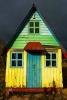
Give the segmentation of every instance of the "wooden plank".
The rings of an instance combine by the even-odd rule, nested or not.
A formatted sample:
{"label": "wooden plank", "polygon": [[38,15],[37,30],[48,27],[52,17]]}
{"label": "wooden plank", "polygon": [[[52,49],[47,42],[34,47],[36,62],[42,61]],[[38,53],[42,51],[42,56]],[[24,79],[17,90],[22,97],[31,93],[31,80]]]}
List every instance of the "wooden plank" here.
{"label": "wooden plank", "polygon": [[22,79],[23,75],[21,75],[25,73],[23,73],[23,69],[22,68],[18,69],[20,70],[19,73],[20,71],[19,76],[19,87],[22,87],[23,83],[23,77]]}
{"label": "wooden plank", "polygon": [[45,74],[46,76],[47,87],[49,87],[49,80],[50,82],[49,77],[50,73],[49,72],[49,68],[47,66],[46,69],[47,74]]}
{"label": "wooden plank", "polygon": [[45,68],[45,84],[47,88],[48,86],[48,68]]}
{"label": "wooden plank", "polygon": [[9,87],[10,86],[9,79],[10,79],[9,72],[10,60],[10,49],[7,53],[7,57],[6,66],[6,81],[5,79],[6,83],[6,86]]}
{"label": "wooden plank", "polygon": [[57,73],[57,69],[56,71],[57,68],[53,68],[53,77],[54,75],[53,80],[53,87],[56,87],[57,79],[56,81],[57,77],[56,79],[57,75],[59,77]]}
{"label": "wooden plank", "polygon": [[8,84],[10,88],[12,85],[11,73],[11,69],[9,68],[8,76],[9,80],[8,78]]}
{"label": "wooden plank", "polygon": [[59,70],[60,66],[58,66],[56,73],[57,73],[56,80],[56,86],[57,88],[60,87],[60,68]]}
{"label": "wooden plank", "polygon": [[17,68],[14,68],[14,81],[13,79],[14,83],[14,87],[17,87]]}
{"label": "wooden plank", "polygon": [[[62,84],[62,71],[61,70],[62,70],[62,66],[61,66],[61,49],[58,49],[58,53],[57,54],[58,56],[57,56],[58,61],[57,61],[58,63],[57,62],[56,75],[55,75],[55,71],[54,71],[54,80],[56,76],[56,80],[55,81],[56,82],[56,86],[57,88],[62,87],[61,83]],[[55,70],[55,69],[54,70]]]}
{"label": "wooden plank", "polygon": [[26,85],[24,85],[24,80],[25,82],[24,77],[24,68],[22,68],[22,80],[21,84],[22,82],[22,87],[26,87]]}
{"label": "wooden plank", "polygon": [[27,75],[26,77],[27,72],[26,74],[27,66],[27,53],[28,52],[24,51],[24,85],[26,88],[26,81]]}
{"label": "wooden plank", "polygon": [[48,76],[48,87],[50,87],[51,80],[50,75],[51,77],[51,69],[50,71],[51,68],[46,69],[48,70],[47,76],[48,74],[47,78]]}
{"label": "wooden plank", "polygon": [[[37,54],[39,55],[36,55],[36,70],[35,68],[36,74],[35,75],[37,82],[36,80],[37,84],[36,82],[36,87],[40,87],[41,89],[42,85],[42,74],[41,70],[42,72],[41,62],[42,64],[41,59],[41,55]],[[37,76],[37,77],[36,78],[36,76]]]}
{"label": "wooden plank", "polygon": [[60,84],[59,82],[60,87],[63,87],[62,79],[63,81],[62,76],[62,53],[60,48],[58,51],[58,53],[59,59],[60,57],[58,64],[59,62],[58,66],[59,64],[59,72],[60,76],[59,74],[59,78],[60,82],[59,80]]}
{"label": "wooden plank", "polygon": [[8,81],[9,77],[8,79],[9,73],[8,74],[9,70],[6,66],[6,73],[5,77],[6,87],[10,86],[9,85],[9,79]]}
{"label": "wooden plank", "polygon": [[41,60],[42,64],[41,62],[42,70],[42,87],[44,87],[44,56],[42,52]]}
{"label": "wooden plank", "polygon": [[18,52],[16,51],[20,52],[23,52],[23,49],[10,49],[10,52]]}
{"label": "wooden plank", "polygon": [[[26,93],[24,92],[29,93],[31,92],[32,93],[38,92],[36,93],[41,93],[41,92],[45,93],[47,90],[47,88],[12,88],[12,92],[21,92]],[[10,88],[6,88],[6,91],[10,90],[8,89]],[[52,92],[51,90],[50,92]]]}
{"label": "wooden plank", "polygon": [[42,87],[46,87],[47,85],[47,74],[45,64],[45,56],[43,51],[42,58]]}
{"label": "wooden plank", "polygon": [[11,69],[11,75],[12,73],[11,77],[12,81],[12,88],[14,85],[14,68]]}
{"label": "wooden plank", "polygon": [[54,76],[53,68],[50,68],[50,87],[53,87],[53,82],[54,78],[53,80]]}
{"label": "wooden plank", "polygon": [[[17,87],[19,87],[20,81],[19,83],[20,79],[20,70],[21,69],[17,68]],[[21,75],[21,77],[22,77],[22,76]]]}
{"label": "wooden plank", "polygon": [[[44,75],[44,83],[45,87],[48,87],[48,69],[46,67],[46,56],[44,56],[44,73],[43,71]],[[44,52],[43,55],[45,54]]]}
{"label": "wooden plank", "polygon": [[[16,41],[20,41],[21,40],[22,41],[31,39],[29,40],[36,40],[36,37],[38,41],[39,39],[42,40],[46,40],[44,42],[48,40],[49,37],[50,40],[48,41],[52,40],[51,41],[55,40],[54,37],[52,36],[47,35],[45,36],[35,34],[37,35],[32,34],[34,35],[30,34],[31,35],[19,36],[16,40]],[[53,41],[55,42],[57,41]]]}

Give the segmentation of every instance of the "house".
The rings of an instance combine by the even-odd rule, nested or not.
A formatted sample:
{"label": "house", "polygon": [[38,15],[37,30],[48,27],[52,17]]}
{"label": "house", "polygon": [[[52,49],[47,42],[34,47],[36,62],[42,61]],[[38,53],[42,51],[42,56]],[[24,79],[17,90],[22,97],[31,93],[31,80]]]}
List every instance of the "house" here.
{"label": "house", "polygon": [[4,49],[2,54],[3,56],[6,52],[6,72],[5,77],[6,89],[6,93],[11,92],[9,91],[16,92],[45,92],[46,89],[50,89],[54,88],[59,89],[63,88],[62,68],[62,51],[63,47],[62,46],[57,39],[55,35],[52,31],[42,15],[39,9],[34,5],[32,7],[14,34]]}

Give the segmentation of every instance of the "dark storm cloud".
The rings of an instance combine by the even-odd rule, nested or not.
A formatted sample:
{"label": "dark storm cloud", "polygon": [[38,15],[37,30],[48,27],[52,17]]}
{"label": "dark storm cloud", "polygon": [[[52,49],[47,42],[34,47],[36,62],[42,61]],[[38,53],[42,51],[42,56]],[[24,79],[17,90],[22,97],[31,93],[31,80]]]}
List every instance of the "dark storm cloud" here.
{"label": "dark storm cloud", "polygon": [[66,46],[67,44],[67,0],[0,0],[0,38],[4,41],[8,41],[16,29],[24,18],[32,6],[33,3],[37,5],[45,19],[46,19],[49,25],[53,31],[56,35],[57,37],[64,46]]}

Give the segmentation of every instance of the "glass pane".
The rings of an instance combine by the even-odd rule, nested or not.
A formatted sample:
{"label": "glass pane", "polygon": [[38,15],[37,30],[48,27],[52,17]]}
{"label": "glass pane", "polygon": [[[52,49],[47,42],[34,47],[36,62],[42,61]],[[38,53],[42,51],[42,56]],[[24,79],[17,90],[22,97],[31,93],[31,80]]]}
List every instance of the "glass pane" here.
{"label": "glass pane", "polygon": [[22,66],[22,61],[18,61],[18,66]]}
{"label": "glass pane", "polygon": [[39,28],[35,28],[35,33],[39,33]]}
{"label": "glass pane", "polygon": [[50,66],[50,61],[46,61],[46,66]]}
{"label": "glass pane", "polygon": [[30,33],[34,33],[34,28],[30,28]]}
{"label": "glass pane", "polygon": [[52,66],[56,66],[56,61],[52,61]]}
{"label": "glass pane", "polygon": [[50,59],[50,54],[48,52],[46,55],[46,59]]}
{"label": "glass pane", "polygon": [[52,59],[56,59],[56,54],[52,54]]}
{"label": "glass pane", "polygon": [[16,66],[16,61],[12,61],[12,66]]}
{"label": "glass pane", "polygon": [[22,53],[18,53],[18,59],[22,59]]}
{"label": "glass pane", "polygon": [[35,22],[35,27],[39,27],[39,22]]}
{"label": "glass pane", "polygon": [[16,53],[12,53],[12,59],[16,59]]}
{"label": "glass pane", "polygon": [[34,22],[30,22],[30,27],[34,27]]}

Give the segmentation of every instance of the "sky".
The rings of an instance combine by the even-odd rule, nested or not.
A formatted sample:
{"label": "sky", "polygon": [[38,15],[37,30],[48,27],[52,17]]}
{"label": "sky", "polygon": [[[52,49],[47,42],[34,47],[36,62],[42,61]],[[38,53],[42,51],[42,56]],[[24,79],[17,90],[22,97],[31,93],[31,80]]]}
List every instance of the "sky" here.
{"label": "sky", "polygon": [[0,38],[3,42],[7,43],[10,39],[12,35],[13,35],[17,28],[20,24],[21,22],[27,14],[31,8],[33,3],[34,4],[39,8],[39,9],[46,20],[48,24],[56,36],[60,42],[64,47],[65,48],[67,49],[67,0],[0,0]]}

